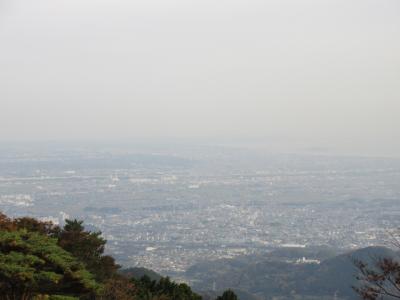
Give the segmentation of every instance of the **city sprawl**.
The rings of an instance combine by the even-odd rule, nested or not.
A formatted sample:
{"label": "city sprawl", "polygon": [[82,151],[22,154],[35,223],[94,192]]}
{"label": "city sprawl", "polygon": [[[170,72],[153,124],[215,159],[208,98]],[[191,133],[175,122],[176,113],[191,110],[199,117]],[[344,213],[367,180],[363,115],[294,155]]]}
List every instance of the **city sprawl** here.
{"label": "city sprawl", "polygon": [[400,225],[400,161],[395,159],[334,156],[311,154],[271,154],[261,151],[219,147],[177,147],[165,149],[144,149],[125,151],[111,149],[107,150],[72,148],[68,151],[53,150],[44,153],[39,150],[2,149],[0,159],[0,209],[9,216],[33,216],[59,224],[66,218],[82,218],[89,229],[100,230],[108,241],[107,248],[124,266],[142,266],[179,277],[189,267],[197,262],[264,252],[281,247],[303,247],[324,245],[342,249],[351,249],[374,245],[388,245],[392,234]]}

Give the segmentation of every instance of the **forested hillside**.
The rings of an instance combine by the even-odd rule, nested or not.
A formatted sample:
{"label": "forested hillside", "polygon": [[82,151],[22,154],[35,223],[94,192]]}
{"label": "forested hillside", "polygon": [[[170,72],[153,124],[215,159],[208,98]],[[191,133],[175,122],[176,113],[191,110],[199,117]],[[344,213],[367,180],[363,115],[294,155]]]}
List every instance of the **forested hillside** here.
{"label": "forested hillside", "polygon": [[[0,300],[11,300],[46,299],[61,300],[84,299],[127,300],[200,300],[201,296],[193,292],[189,286],[183,283],[176,283],[153,272],[142,269],[132,269],[120,272],[121,266],[117,265],[112,257],[104,254],[105,240],[101,237],[101,233],[86,231],[82,222],[75,220],[66,220],[65,226],[61,228],[48,222],[42,222],[32,218],[23,218],[11,219],[0,213]],[[233,300],[237,297],[230,290],[217,299]]]}
{"label": "forested hillside", "polygon": [[[384,247],[369,247],[343,253],[330,251],[324,247],[308,248],[283,248],[261,255],[241,256],[231,259],[225,259],[195,264],[187,270],[187,277],[192,278],[194,283],[193,288],[197,290],[208,290],[215,284],[219,290],[234,286],[235,292],[244,291],[253,296],[241,295],[241,300],[253,300],[255,295],[260,299],[273,299],[286,300],[295,299],[308,300],[335,299],[358,300],[361,296],[352,288],[364,284],[357,279],[360,271],[354,261],[360,261],[373,267],[382,258],[399,260],[399,253]],[[398,276],[400,268],[394,265],[394,277]]]}

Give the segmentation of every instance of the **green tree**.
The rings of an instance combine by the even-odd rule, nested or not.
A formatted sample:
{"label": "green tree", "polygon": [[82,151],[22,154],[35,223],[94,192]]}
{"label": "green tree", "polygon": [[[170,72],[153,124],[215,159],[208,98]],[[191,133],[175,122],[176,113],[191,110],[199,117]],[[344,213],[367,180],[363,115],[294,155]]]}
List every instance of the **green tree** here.
{"label": "green tree", "polygon": [[171,281],[168,277],[151,280],[147,275],[139,279],[130,278],[129,273],[125,275],[117,273],[119,267],[111,256],[103,255],[106,241],[101,237],[101,232],[95,232],[85,231],[82,221],[74,220],[67,220],[63,229],[48,222],[42,222],[35,219],[26,217],[15,219],[11,219],[0,213],[0,300],[76,300],[80,299],[117,300],[201,300],[200,296],[193,292],[188,285]]}
{"label": "green tree", "polygon": [[57,245],[57,240],[36,232],[29,232],[26,230],[19,230],[15,231],[0,231],[0,299],[31,299],[41,297],[41,295],[63,295],[68,296],[85,295],[89,297],[96,294],[101,288],[95,281],[90,273],[69,253]]}
{"label": "green tree", "polygon": [[28,231],[37,232],[46,235],[54,237],[57,237],[60,231],[60,227],[56,226],[51,222],[46,222],[40,221],[36,219],[28,217],[23,217],[21,218],[17,218],[13,220],[14,225],[16,229],[25,229]]}
{"label": "green tree", "polygon": [[2,213],[0,211],[0,230],[2,231],[4,230],[8,231],[15,230],[15,225],[13,221],[14,220],[12,220]]}
{"label": "green tree", "polygon": [[227,290],[221,295],[223,296],[219,296],[215,299],[218,300],[238,300],[238,298],[235,293],[231,290]]}
{"label": "green tree", "polygon": [[111,277],[114,276],[119,267],[111,256],[103,255],[106,242],[101,236],[101,232],[90,232],[84,230],[83,221],[80,221],[76,220],[66,220],[66,223],[64,227],[60,232],[58,236],[58,243],[62,248],[71,253],[80,261],[85,264],[86,268],[95,275],[96,280],[102,282]]}
{"label": "green tree", "polygon": [[132,300],[136,294],[137,290],[135,286],[129,279],[122,276],[115,276],[109,279],[105,282],[103,291],[101,295],[101,299],[108,300]]}
{"label": "green tree", "polygon": [[140,280],[131,279],[137,288],[137,299],[142,300],[162,299],[181,300],[201,300],[200,296],[193,292],[189,286],[183,283],[178,283],[171,281],[169,277],[162,278],[158,281],[152,280],[147,276],[143,276]]}

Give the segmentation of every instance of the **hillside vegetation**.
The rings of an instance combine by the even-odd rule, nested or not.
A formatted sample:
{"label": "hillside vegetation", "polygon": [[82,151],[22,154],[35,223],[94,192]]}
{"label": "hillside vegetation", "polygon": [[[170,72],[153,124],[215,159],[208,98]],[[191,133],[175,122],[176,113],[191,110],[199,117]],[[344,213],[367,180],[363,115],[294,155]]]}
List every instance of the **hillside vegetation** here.
{"label": "hillside vegetation", "polygon": [[[101,299],[108,300],[201,300],[201,296],[193,292],[188,285],[171,281],[168,277],[164,278],[153,272],[143,269],[129,269],[121,272],[113,257],[104,254],[104,249],[106,242],[101,236],[101,232],[91,232],[85,230],[82,221],[72,220],[66,220],[65,226],[61,228],[48,222],[42,222],[32,218],[23,218],[11,219],[0,213],[0,300],[45,300]],[[236,300],[236,295],[231,291],[226,291],[216,299],[227,300]]]}
{"label": "hillside vegetation", "polygon": [[[186,277],[191,278],[194,282],[193,287],[197,290],[209,290],[215,284],[219,290],[234,286],[236,292],[239,296],[239,291],[245,291],[251,295],[240,295],[241,300],[255,300],[254,295],[260,299],[277,299],[282,300],[299,299],[303,300],[342,299],[351,300],[362,299],[353,287],[363,286],[363,282],[357,279],[360,271],[354,261],[360,261],[373,267],[380,258],[399,259],[398,253],[385,247],[368,247],[344,253],[334,253],[323,247],[315,247],[313,248],[284,248],[260,255],[242,256],[231,259],[223,259],[198,263],[189,268],[186,273]],[[302,263],[304,257],[320,263]],[[399,267],[395,270],[398,274]],[[370,300],[376,298],[364,298]]]}

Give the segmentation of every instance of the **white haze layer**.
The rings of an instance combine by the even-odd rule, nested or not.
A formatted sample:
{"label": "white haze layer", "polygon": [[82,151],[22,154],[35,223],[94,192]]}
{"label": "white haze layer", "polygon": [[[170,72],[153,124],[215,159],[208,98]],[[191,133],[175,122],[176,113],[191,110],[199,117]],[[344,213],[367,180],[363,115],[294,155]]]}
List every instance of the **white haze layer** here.
{"label": "white haze layer", "polygon": [[400,156],[400,1],[396,0],[228,0],[125,0],[0,0],[0,140],[68,140],[107,139],[118,140],[142,138],[163,139],[233,140],[261,144],[282,143],[289,147],[320,147],[350,153]]}

